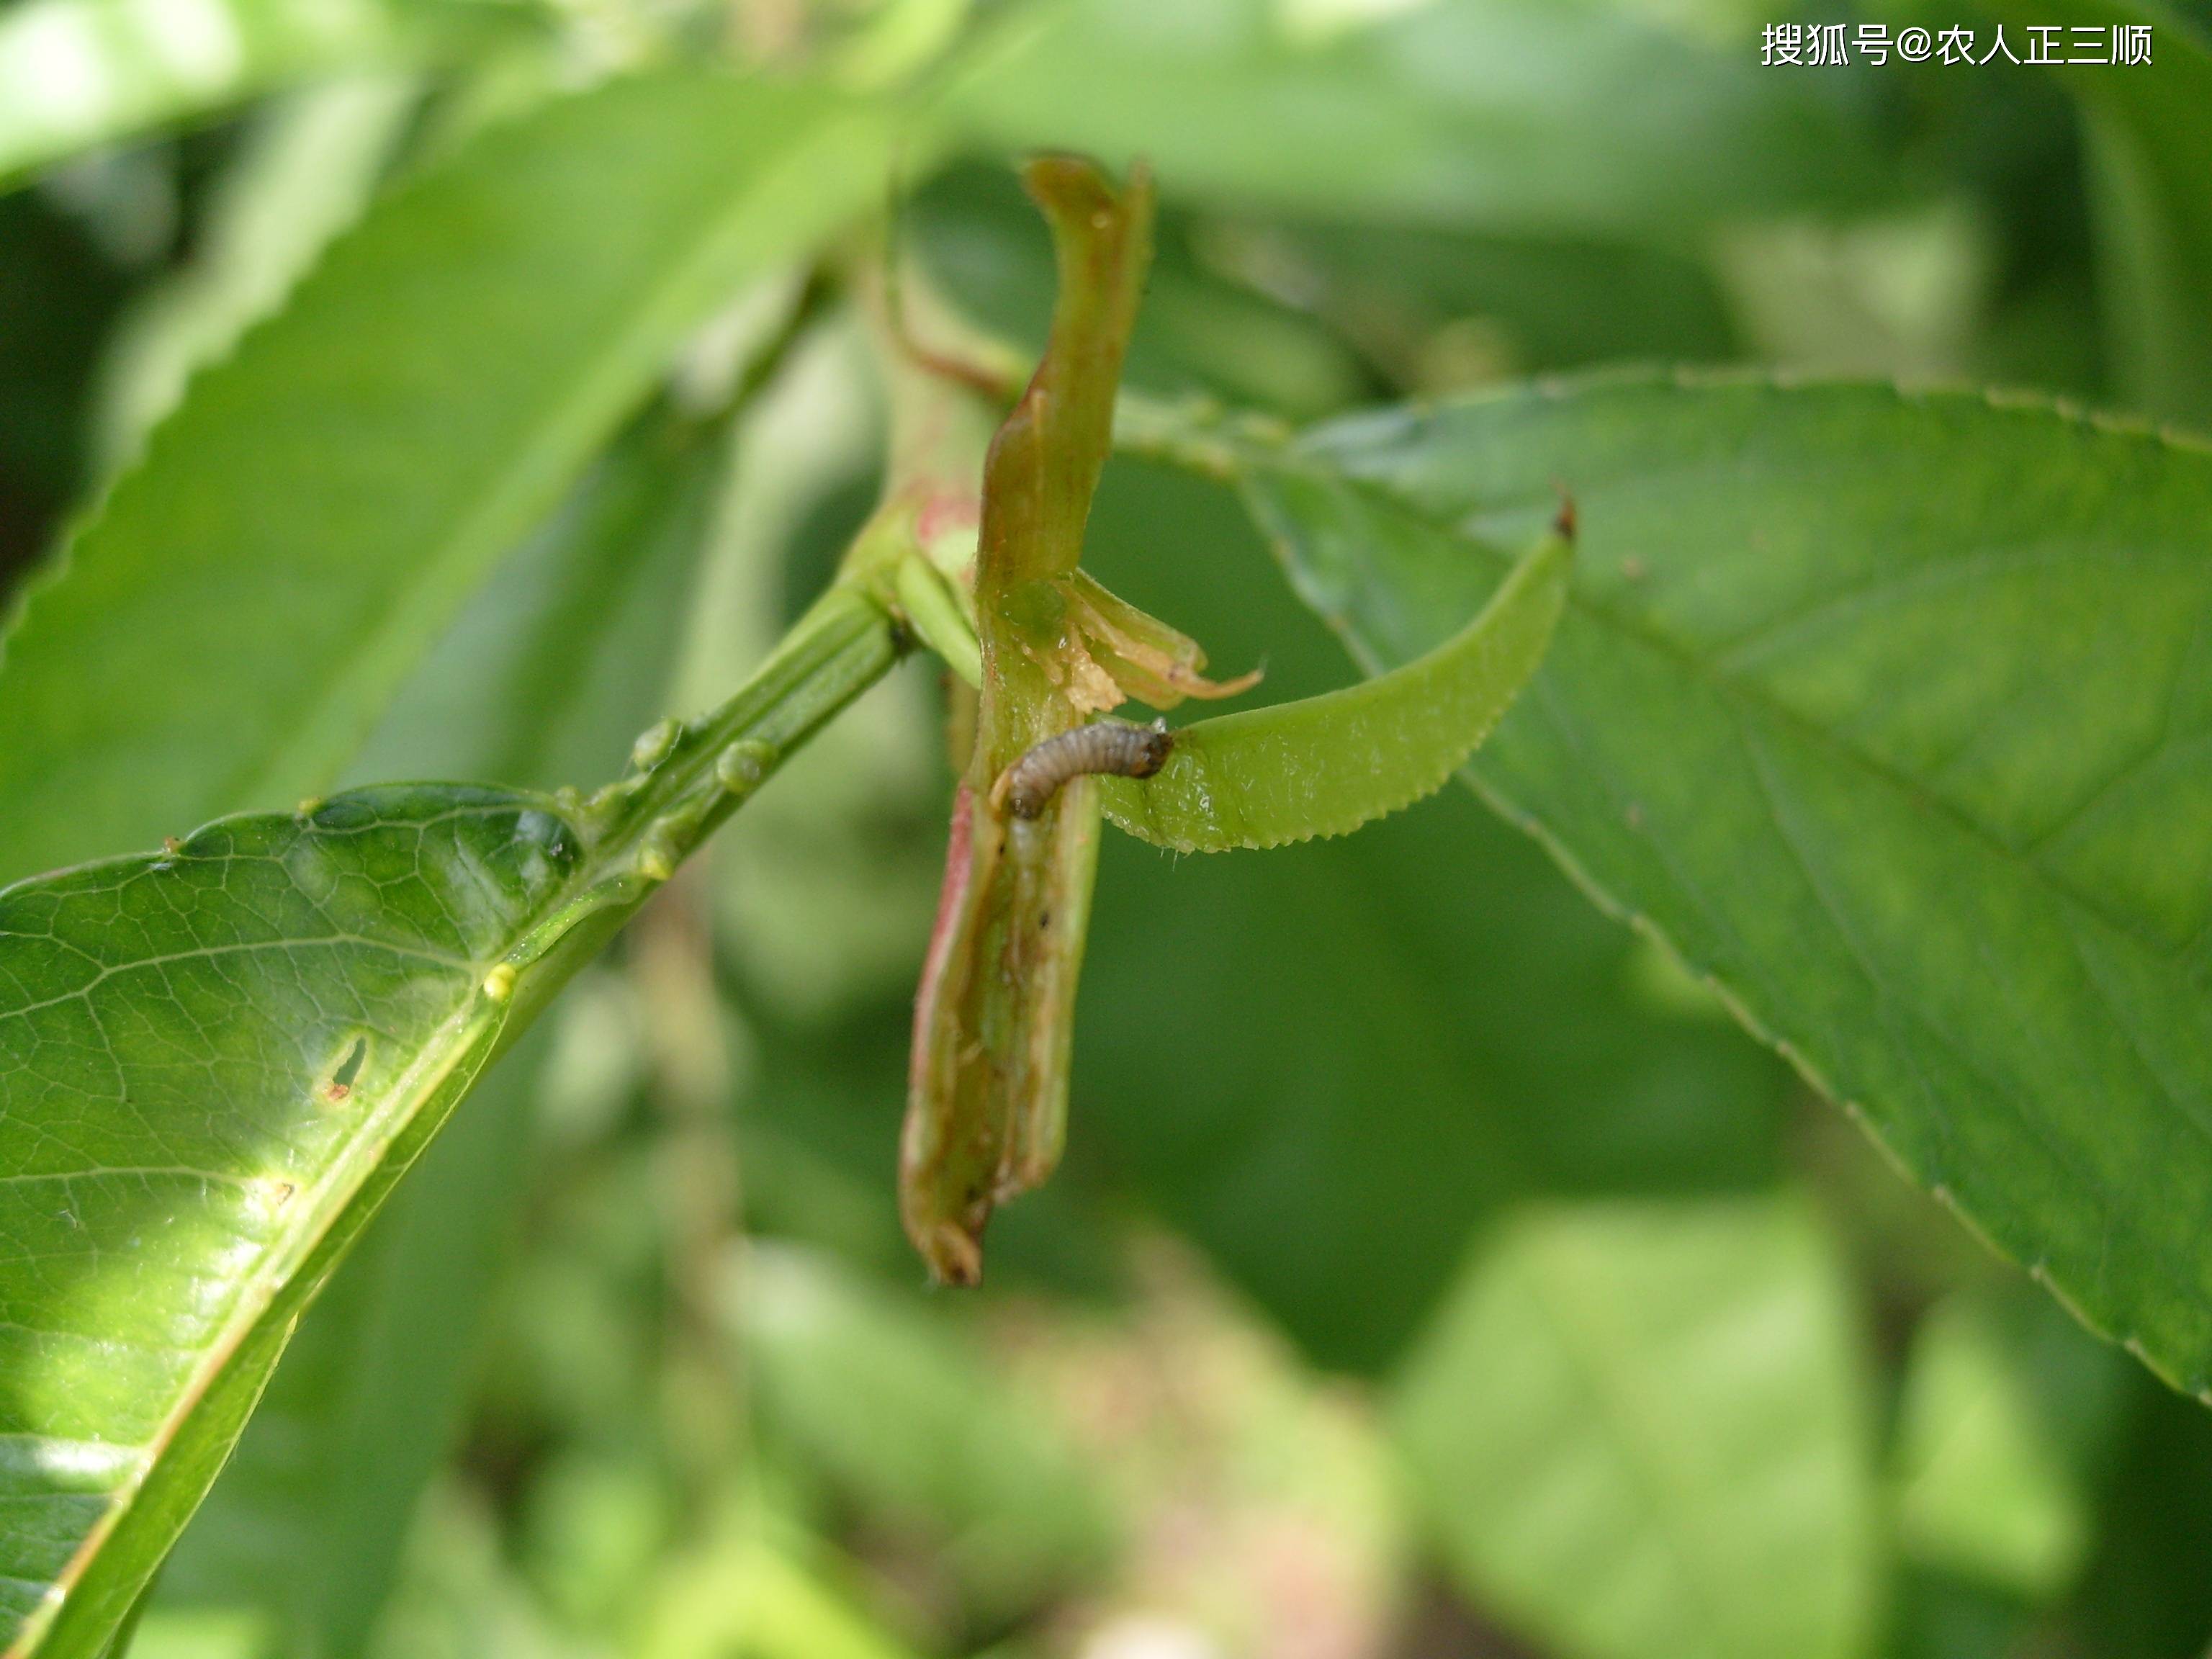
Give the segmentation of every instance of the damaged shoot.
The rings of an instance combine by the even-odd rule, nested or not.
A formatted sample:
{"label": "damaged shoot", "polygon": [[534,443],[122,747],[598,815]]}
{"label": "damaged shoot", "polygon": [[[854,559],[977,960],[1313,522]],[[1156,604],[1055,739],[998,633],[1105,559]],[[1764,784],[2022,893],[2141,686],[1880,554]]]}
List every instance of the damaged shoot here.
{"label": "damaged shoot", "polygon": [[[1064,1146],[1074,1001],[1091,900],[1102,808],[1131,834],[1181,851],[1258,847],[1345,832],[1441,787],[1536,669],[1562,607],[1571,555],[1571,513],[1518,565],[1480,617],[1429,655],[1378,679],[1326,696],[1197,723],[1178,731],[1099,719],[1133,698],[1158,710],[1249,690],[1259,675],[1212,682],[1194,641],[1119,598],[1078,568],[1091,502],[1111,444],[1116,385],[1150,255],[1151,184],[1141,167],[1118,190],[1088,161],[1053,155],[1030,163],[1024,182],[1052,228],[1061,286],[1045,357],[988,449],[971,587],[981,684],[973,742],[957,790],[944,884],[917,1001],[901,1167],[901,1212],[908,1234],[939,1282],[969,1285],[981,1277],[981,1237],[994,1207],[1048,1178]],[[965,649],[944,653],[963,672]]]}

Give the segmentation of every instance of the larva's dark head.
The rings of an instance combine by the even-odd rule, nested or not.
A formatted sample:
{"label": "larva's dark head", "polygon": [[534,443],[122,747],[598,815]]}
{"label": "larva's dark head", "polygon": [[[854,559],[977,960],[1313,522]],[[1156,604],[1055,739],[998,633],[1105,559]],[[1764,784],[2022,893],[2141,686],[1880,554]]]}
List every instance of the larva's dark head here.
{"label": "larva's dark head", "polygon": [[1140,779],[1152,777],[1162,770],[1172,750],[1174,739],[1163,720],[1148,727],[1139,728],[1132,763],[1126,775]]}

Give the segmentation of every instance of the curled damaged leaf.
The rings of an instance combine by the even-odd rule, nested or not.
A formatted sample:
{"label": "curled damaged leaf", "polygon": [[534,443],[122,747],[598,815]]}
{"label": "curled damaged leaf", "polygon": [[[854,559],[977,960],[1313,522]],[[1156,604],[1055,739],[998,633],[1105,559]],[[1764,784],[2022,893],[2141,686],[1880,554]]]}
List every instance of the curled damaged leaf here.
{"label": "curled damaged leaf", "polygon": [[1066,604],[1070,629],[1080,642],[1076,648],[1101,671],[1115,691],[1110,699],[1086,706],[1103,714],[1131,696],[1160,709],[1174,708],[1187,698],[1215,700],[1235,696],[1259,684],[1262,675],[1257,669],[1224,683],[1209,680],[1200,672],[1206,665],[1206,654],[1194,641],[1115,595],[1086,573],[1079,569],[1058,585]]}
{"label": "curled damaged leaf", "polygon": [[1104,813],[1120,828],[1154,844],[1185,853],[1269,847],[1348,832],[1435,792],[1468,759],[1535,672],[1564,609],[1572,562],[1572,514],[1568,508],[1552,533],[1523,556],[1480,613],[1456,635],[1422,657],[1370,681],[1313,697],[1205,720],[1176,732],[1164,763],[1152,775],[1103,777],[1098,785]]}
{"label": "curled damaged leaf", "polygon": [[[1095,872],[1099,805],[1088,779],[1058,793],[1036,818],[1016,818],[990,799],[995,780],[1025,752],[1122,700],[1109,675],[1083,646],[1071,611],[1103,610],[1074,579],[1091,502],[1108,453],[1121,365],[1150,255],[1151,185],[1140,168],[1119,191],[1089,162],[1051,155],[1024,167],[1024,185],[1051,224],[1060,283],[1048,349],[1026,390],[994,437],[987,460],[973,591],[982,675],[975,743],[955,808],[945,880],[918,999],[901,1165],[901,1212],[908,1234],[940,1282],[970,1285],[981,1278],[981,1237],[995,1206],[1043,1181],[1057,1163],[1063,1141],[1073,1004]],[[1173,659],[1177,647],[1160,635],[1147,643]],[[1143,642],[1118,611],[1112,619],[1135,645]]]}
{"label": "curled damaged leaf", "polygon": [[1110,441],[1118,375],[1149,255],[1150,187],[1140,168],[1118,193],[1090,163],[1054,156],[1030,163],[1024,181],[1052,226],[1060,283],[1048,349],[1027,389],[999,430],[986,461],[973,592],[981,684],[975,738],[956,801],[945,882],[917,1000],[901,1164],[901,1214],[909,1237],[940,1282],[968,1285],[981,1277],[981,1236],[996,1206],[1045,1180],[1064,1146],[1073,1008],[1094,883],[1102,799],[1125,829],[1179,848],[1261,847],[1346,831],[1437,789],[1466,758],[1535,670],[1562,609],[1574,535],[1571,507],[1459,637],[1393,675],[1322,697],[1196,725],[1182,732],[1089,720],[1134,696],[1158,708],[1245,690],[1259,676],[1213,683],[1194,641],[1112,594],[1077,567],[1091,502]]}

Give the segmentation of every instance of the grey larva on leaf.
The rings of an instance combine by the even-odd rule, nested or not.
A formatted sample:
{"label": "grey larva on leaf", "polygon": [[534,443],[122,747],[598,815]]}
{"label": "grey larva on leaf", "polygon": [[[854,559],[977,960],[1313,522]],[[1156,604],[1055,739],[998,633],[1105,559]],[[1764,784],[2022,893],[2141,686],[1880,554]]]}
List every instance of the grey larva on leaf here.
{"label": "grey larva on leaf", "polygon": [[1041,817],[1057,792],[1075,776],[1109,774],[1142,780],[1157,775],[1167,760],[1175,740],[1162,721],[1149,727],[1105,720],[1081,726],[1039,742],[1006,769],[991,791],[992,805],[1022,819]]}

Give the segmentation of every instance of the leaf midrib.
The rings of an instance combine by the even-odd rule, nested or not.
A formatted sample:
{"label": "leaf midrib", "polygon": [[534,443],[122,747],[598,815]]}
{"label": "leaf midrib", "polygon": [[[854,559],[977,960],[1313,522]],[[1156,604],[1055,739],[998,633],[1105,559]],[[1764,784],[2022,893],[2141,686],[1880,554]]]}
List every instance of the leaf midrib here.
{"label": "leaf midrib", "polygon": [[[1721,703],[1740,711],[1735,741],[1747,747],[1740,722],[1741,711],[1751,709],[1814,748],[1826,750],[1892,790],[1908,805],[1946,822],[2045,895],[2079,957],[2072,911],[2112,930],[2185,980],[2188,952],[2145,938],[2134,924],[2110,916],[2102,902],[2002,842],[1986,827],[1897,769],[1772,697],[1760,683],[1739,681],[1668,635],[1620,613],[1571,586],[1567,605],[1597,626],[1656,655],[1687,678],[1709,687]],[[1261,465],[1364,495],[1371,504],[1447,535],[1496,568],[1510,568],[1506,554],[1431,516],[1384,479],[1339,470],[1284,441],[1262,445],[1248,441],[1230,449],[1235,470],[1249,472],[1255,452]],[[2134,1218],[2131,1197],[2101,1181],[2094,1183],[2106,1227],[2126,1232],[2166,1269],[2168,1291],[2193,1302],[2201,1290],[2194,1274],[2174,1271],[2174,1256]],[[1550,831],[1517,808],[1507,815],[1528,826],[1603,905],[1664,936],[1656,922],[1625,905]],[[1799,1048],[1729,999],[1743,1024],[1779,1051],[1823,1096],[1848,1105],[1846,1097]],[[2101,1319],[2086,1321],[2129,1347],[2152,1369],[2194,1395],[2206,1389],[2203,1366],[2185,1372],[2148,1355],[2138,1329],[2120,1329]],[[2212,1130],[2186,1109],[2160,1071],[2144,1060],[2130,1036],[2129,1044],[2166,1115],[2209,1142]],[[1314,605],[1368,672],[1392,665],[1362,638],[1352,617],[1332,601]],[[1904,1006],[1862,959],[1846,934],[1844,946],[1881,1002]],[[1279,540],[1270,538],[1299,590],[1318,602],[1326,597],[1301,578],[1301,561]],[[1778,820],[1776,833],[1818,895],[1821,886]],[[2037,1126],[2020,1097],[1991,1085],[2020,1124]],[[1916,1014],[1913,1018],[1954,1054],[1961,1054],[1955,1040]],[[1695,888],[1669,872],[1679,890],[1710,916]],[[2049,1282],[2047,1260],[2038,1257],[2030,1269]],[[2185,451],[2194,447],[2154,436],[2160,447]],[[1540,671],[1531,692],[1541,699],[1547,686]],[[1497,791],[1486,783],[1480,793],[1498,803]],[[2049,1145],[2039,1127],[2031,1127],[2034,1139]],[[1774,1006],[1787,1006],[1790,999],[1773,996]],[[2103,983],[2085,970],[2109,1002]]]}
{"label": "leaf midrib", "polygon": [[[289,1311],[310,1300],[374,1204],[380,1202],[461,1097],[514,1019],[535,1014],[544,990],[564,981],[645,896],[632,868],[658,831],[676,831],[677,841],[659,855],[683,858],[738,805],[740,797],[722,777],[718,761],[741,732],[764,744],[768,773],[890,667],[902,649],[889,617],[864,581],[842,576],[794,627],[775,654],[727,703],[687,730],[684,747],[642,775],[611,819],[577,822],[532,792],[500,791],[477,812],[520,802],[566,822],[581,854],[562,880],[504,925],[493,959],[515,964],[542,984],[533,998],[529,976],[495,989],[481,975],[459,988],[453,1011],[424,1037],[417,1057],[387,1085],[388,1095],[312,1182],[303,1181],[285,1200],[301,1204],[301,1219],[271,1244],[246,1274],[217,1333],[144,1445],[133,1448],[128,1477],[98,1492],[106,1505],[48,1589],[64,1592],[32,1611],[3,1658],[28,1659],[72,1613],[69,1590],[82,1585],[167,1464],[185,1425],[217,1391],[235,1379],[264,1386],[283,1340],[270,1315],[290,1297]],[[257,1372],[233,1371],[238,1353],[276,1334],[267,1364]],[[441,1115],[398,1162],[394,1152],[433,1105]],[[545,927],[558,925],[559,938],[540,939]]]}
{"label": "leaf midrib", "polygon": [[[1912,1011],[1908,1001],[1896,995],[1870,966],[1850,929],[1846,927],[1774,806],[1770,790],[1767,805],[1784,847],[1796,862],[1852,960],[1883,1007],[1899,1012],[1923,1029],[1959,1060],[1962,1068],[1984,1083],[1990,1097],[2004,1103],[2025,1133],[2048,1149],[2051,1145],[2045,1125],[2023,1107],[2019,1097],[1998,1085],[1965,1052],[1955,1038]],[[1645,915],[1631,911],[1600,884],[1543,823],[1503,799],[1482,780],[1470,779],[1479,796],[1540,842],[1601,909],[1627,920],[1674,950],[1666,931]],[[1832,1085],[1797,1045],[1780,1036],[1723,987],[1717,987],[1732,1013],[1745,1028],[1778,1053],[1822,1095],[1842,1104],[1852,1115],[1864,1119],[1863,1109]],[[2132,1220],[2130,1203],[2114,1200],[2108,1183],[2096,1188],[2106,1227],[2128,1233],[2142,1245],[2145,1256],[2166,1267],[2172,1283],[2191,1294],[2191,1275],[2175,1269],[2175,1259],[2167,1249]],[[1702,913],[1716,931],[1735,933],[1705,902],[1702,887],[1681,875],[1657,842],[1652,845],[1681,894]],[[2130,1332],[2113,1336],[2153,1370],[2166,1376],[2166,1369],[2143,1352],[2137,1334]],[[1942,1172],[1920,1172],[1945,1206],[1958,1209]],[[2172,1092],[2130,1033],[2130,1043],[2141,1066],[2172,1103]],[[1606,783],[1612,798],[1626,802],[1632,798],[1613,785],[1611,775],[1593,758],[1591,768]],[[2047,1283],[2047,1260],[2022,1255],[2029,1274]],[[2178,1384],[2212,1403],[2201,1376],[2192,1373]],[[2109,1005],[2111,990],[2084,960],[2084,973]],[[1748,969],[1764,982],[1763,967],[1753,952],[1741,951]],[[2081,951],[2079,936],[2069,927],[2068,941],[2078,958]],[[2212,1139],[2212,1127],[2203,1127],[2185,1111],[2179,1115]],[[1865,1125],[1879,1141],[1883,1138],[1877,1126]],[[1778,1006],[1789,1001],[1768,987]],[[1534,694],[1540,702],[1545,689],[1540,684]],[[1767,788],[1761,768],[1761,790]]]}
{"label": "leaf midrib", "polygon": [[[2167,963],[2181,964],[2186,951],[2146,937],[2135,921],[2109,913],[2109,901],[2085,890],[2033,858],[2006,844],[1994,831],[1922,782],[1781,702],[1760,681],[1741,679],[1662,631],[1631,618],[1571,585],[1567,605],[1595,623],[1661,656],[1671,665],[1736,703],[1751,708],[1853,763],[1923,811],[1942,817],[1997,858],[2050,890],[2052,896],[2069,901]],[[1383,481],[1320,467],[1301,467],[1271,456],[1265,464],[1367,495],[1378,503],[1432,530],[1446,533],[1496,568],[1510,568],[1510,556],[1451,525],[1440,523]],[[1354,620],[1332,605],[1322,614],[1369,672],[1391,665],[1361,639]]]}
{"label": "leaf midrib", "polygon": [[[365,1124],[319,1181],[294,1196],[303,1203],[301,1222],[264,1249],[211,1340],[187,1350],[200,1356],[163,1419],[140,1448],[129,1481],[112,1490],[106,1508],[45,1591],[59,1607],[130,1517],[153,1473],[174,1446],[237,1353],[358,1199],[374,1165],[487,1031],[480,1027],[488,1012],[480,987],[471,987],[423,1047],[419,1059],[392,1081],[389,1103]],[[2,1659],[33,1653],[47,1630],[33,1621]],[[258,948],[282,950],[285,943],[272,941]],[[576,884],[574,877],[558,891],[564,896]]]}

